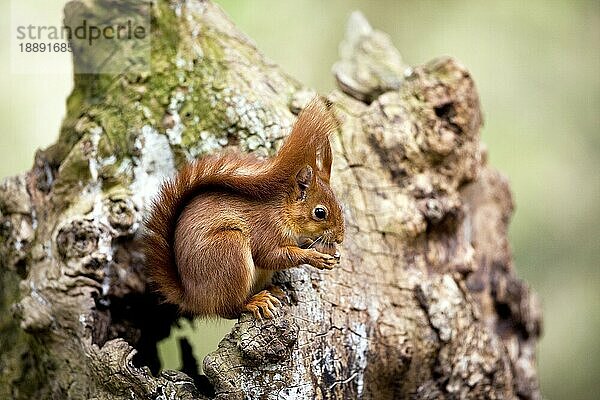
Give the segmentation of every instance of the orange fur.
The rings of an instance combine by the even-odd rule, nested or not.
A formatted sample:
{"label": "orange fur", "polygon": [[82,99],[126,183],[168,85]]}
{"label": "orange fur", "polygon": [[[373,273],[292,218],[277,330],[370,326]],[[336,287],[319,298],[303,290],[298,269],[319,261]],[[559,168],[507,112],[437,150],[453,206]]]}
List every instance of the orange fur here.
{"label": "orange fur", "polygon": [[[332,157],[329,136],[336,127],[336,121],[322,101],[314,99],[300,114],[288,138],[276,156],[268,160],[261,160],[249,155],[230,153],[206,157],[184,166],[175,178],[163,184],[146,223],[146,233],[143,240],[148,274],[150,279],[167,302],[179,305],[182,311],[195,315],[233,317],[248,309],[244,308],[251,296],[261,290],[268,282],[273,270],[287,268],[307,263],[323,269],[334,265],[330,255],[299,247],[324,236],[314,247],[330,249],[343,240],[344,224],[341,208],[329,186],[329,181]],[[330,210],[326,221],[315,221],[313,211],[318,204]],[[307,187],[300,184],[299,177],[305,175],[311,179]],[[252,306],[256,313],[256,298]]]}

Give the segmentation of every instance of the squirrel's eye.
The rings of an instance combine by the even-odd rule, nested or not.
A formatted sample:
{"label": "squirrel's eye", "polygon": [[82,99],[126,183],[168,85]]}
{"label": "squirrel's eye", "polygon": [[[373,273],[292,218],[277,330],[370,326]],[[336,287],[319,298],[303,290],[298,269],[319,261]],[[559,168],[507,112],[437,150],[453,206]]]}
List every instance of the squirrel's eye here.
{"label": "squirrel's eye", "polygon": [[313,217],[318,220],[324,220],[327,216],[328,213],[326,208],[323,206],[318,206],[314,208],[313,213]]}

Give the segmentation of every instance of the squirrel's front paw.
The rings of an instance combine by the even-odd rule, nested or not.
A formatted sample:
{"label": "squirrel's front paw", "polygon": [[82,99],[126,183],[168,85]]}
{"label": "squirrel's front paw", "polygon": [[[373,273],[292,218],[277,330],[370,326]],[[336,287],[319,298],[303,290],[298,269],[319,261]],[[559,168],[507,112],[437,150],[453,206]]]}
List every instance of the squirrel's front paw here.
{"label": "squirrel's front paw", "polygon": [[325,269],[330,270],[334,268],[339,262],[340,258],[338,254],[334,255],[334,256],[313,250],[314,254],[311,254],[311,262],[309,264],[319,269]]}

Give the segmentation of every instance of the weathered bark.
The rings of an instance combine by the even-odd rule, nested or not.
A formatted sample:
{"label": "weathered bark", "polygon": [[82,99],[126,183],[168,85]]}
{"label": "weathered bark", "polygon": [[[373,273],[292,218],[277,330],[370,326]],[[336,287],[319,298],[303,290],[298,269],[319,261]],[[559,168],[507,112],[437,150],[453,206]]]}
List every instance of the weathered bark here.
{"label": "weathered bark", "polygon": [[[534,349],[540,330],[540,312],[534,296],[515,275],[506,235],[513,202],[506,179],[487,165],[479,139],[481,116],[476,88],[466,68],[446,57],[412,69],[404,65],[386,35],[372,30],[358,13],[351,18],[341,61],[333,68],[342,91],[329,94],[342,127],[334,141],[335,157],[333,183],[346,208],[347,234],[340,268],[324,272],[305,267],[279,273],[275,278],[289,298],[281,316],[271,321],[257,321],[246,314],[204,362],[205,377],[195,375],[190,359],[185,372],[159,371],[155,342],[167,336],[177,316],[175,309],[161,304],[147,289],[138,242],[143,215],[160,182],[185,161],[230,146],[271,155],[294,120],[294,114],[313,94],[263,57],[255,47],[212,3],[196,0],[159,0],[153,7],[153,74],[125,74],[118,76],[77,75],[58,143],[36,155],[33,170],[3,182],[0,191],[0,285],[0,398],[122,399],[129,398],[326,398],[330,399],[453,398],[539,398]],[[91,14],[103,12],[92,2],[80,2]]]}

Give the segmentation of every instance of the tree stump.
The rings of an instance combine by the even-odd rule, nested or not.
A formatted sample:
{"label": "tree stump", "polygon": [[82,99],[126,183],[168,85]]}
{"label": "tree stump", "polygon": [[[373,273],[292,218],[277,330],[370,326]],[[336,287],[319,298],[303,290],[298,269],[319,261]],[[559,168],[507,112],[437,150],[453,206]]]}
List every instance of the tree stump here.
{"label": "tree stump", "polygon": [[[334,72],[340,90],[327,95],[342,126],[333,139],[334,154],[333,185],[346,210],[347,232],[339,268],[323,272],[307,266],[276,274],[275,281],[289,297],[279,317],[261,322],[245,314],[204,363],[205,376],[198,374],[187,344],[185,372],[161,370],[155,344],[167,335],[178,316],[176,308],[164,304],[148,289],[139,242],[144,215],[162,180],[188,161],[231,146],[269,157],[281,143],[301,107],[315,94],[265,58],[212,2],[197,0],[157,0],[152,6],[152,74],[128,72],[118,75],[77,75],[57,144],[37,153],[32,170],[0,183],[0,397],[19,399],[176,399],[387,399],[540,398],[535,361],[535,346],[540,333],[541,317],[535,295],[515,275],[506,233],[513,206],[507,179],[488,165],[479,134],[482,121],[477,91],[469,72],[455,60],[443,57],[418,67],[407,67],[386,34],[373,30],[361,14],[352,15]],[[71,1],[67,7],[79,7],[100,18],[106,10],[94,1]]]}

